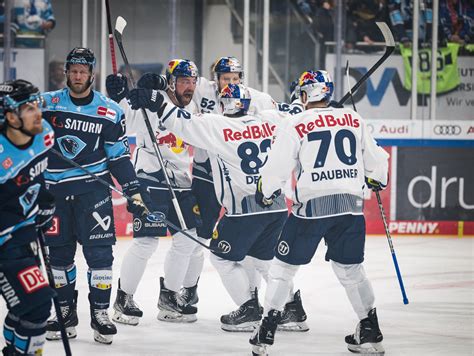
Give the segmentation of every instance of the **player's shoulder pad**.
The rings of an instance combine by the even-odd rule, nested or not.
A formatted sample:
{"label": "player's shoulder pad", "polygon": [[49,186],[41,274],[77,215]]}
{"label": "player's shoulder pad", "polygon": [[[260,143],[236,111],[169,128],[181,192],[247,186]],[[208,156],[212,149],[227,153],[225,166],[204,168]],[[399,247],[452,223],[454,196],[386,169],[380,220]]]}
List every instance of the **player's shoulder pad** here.
{"label": "player's shoulder pad", "polygon": [[94,90],[94,99],[92,104],[97,107],[97,114],[98,114],[116,123],[120,122],[121,119],[124,114],[124,112],[120,105],[114,101],[98,91]]}
{"label": "player's shoulder pad", "polygon": [[61,102],[66,102],[68,92],[67,88],[63,88],[55,91],[46,92],[42,94],[43,100],[44,98],[46,108],[52,108],[52,106],[56,106],[61,105]]}

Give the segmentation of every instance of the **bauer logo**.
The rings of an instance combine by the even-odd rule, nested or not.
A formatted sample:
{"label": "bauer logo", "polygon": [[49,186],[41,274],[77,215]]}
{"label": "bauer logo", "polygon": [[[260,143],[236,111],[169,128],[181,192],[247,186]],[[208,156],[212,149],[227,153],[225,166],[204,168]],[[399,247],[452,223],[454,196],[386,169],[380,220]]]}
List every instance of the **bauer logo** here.
{"label": "bauer logo", "polygon": [[218,248],[219,248],[221,253],[226,254],[230,252],[231,251],[231,247],[230,243],[224,240],[223,240],[218,243]]}
{"label": "bauer logo", "polygon": [[44,277],[38,266],[33,266],[18,272],[18,278],[26,293],[28,294],[32,293],[41,288],[48,286],[48,283]]}
{"label": "bauer logo", "polygon": [[288,243],[285,241],[281,241],[278,245],[278,253],[283,256],[289,255],[288,254],[290,250]]}

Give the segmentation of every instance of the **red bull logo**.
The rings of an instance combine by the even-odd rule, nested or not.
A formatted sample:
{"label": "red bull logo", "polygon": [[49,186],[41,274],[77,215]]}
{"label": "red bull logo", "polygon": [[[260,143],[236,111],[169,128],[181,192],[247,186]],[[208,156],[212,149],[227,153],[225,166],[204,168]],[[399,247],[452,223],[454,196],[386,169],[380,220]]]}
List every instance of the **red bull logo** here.
{"label": "red bull logo", "polygon": [[299,82],[299,86],[302,86],[306,84],[310,84],[316,82],[318,82],[316,78],[316,73],[312,72],[304,72],[300,77]]}
{"label": "red bull logo", "polygon": [[181,152],[187,148],[187,145],[181,138],[177,137],[172,133],[168,133],[165,135],[160,135],[160,131],[156,134],[156,138],[159,145],[167,145],[172,151],[176,153],[180,153]]}
{"label": "red bull logo", "polygon": [[238,90],[238,86],[230,84],[231,85],[226,85],[222,90],[220,94],[220,97],[223,98],[239,98],[239,95],[234,96],[234,92],[235,94],[239,94],[236,91]]}

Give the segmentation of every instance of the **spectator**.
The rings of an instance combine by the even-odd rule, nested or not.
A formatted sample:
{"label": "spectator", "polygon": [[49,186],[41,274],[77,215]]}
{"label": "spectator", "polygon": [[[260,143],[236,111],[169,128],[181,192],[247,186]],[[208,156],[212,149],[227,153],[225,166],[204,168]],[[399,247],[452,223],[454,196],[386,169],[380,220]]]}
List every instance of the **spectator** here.
{"label": "spectator", "polygon": [[383,41],[383,37],[376,25],[375,21],[381,21],[386,22],[388,17],[387,8],[384,0],[350,0],[348,4],[346,40],[346,46],[348,49],[352,49],[355,42],[360,41],[368,44],[372,44],[375,42]]}
{"label": "spectator", "polygon": [[[389,0],[388,3],[390,19],[395,33],[395,39],[407,47],[411,45],[412,40],[413,6],[413,0]],[[424,43],[430,42],[432,29],[432,0],[420,0],[419,32],[419,36],[418,40]]]}
{"label": "spectator", "polygon": [[[0,0],[0,32],[2,35],[4,31],[5,13],[5,2],[4,0]],[[13,20],[15,20],[12,15],[11,24],[11,30],[13,35],[17,35],[16,34],[18,30],[18,26],[16,22]]]}
{"label": "spectator", "polygon": [[461,44],[473,43],[474,37],[474,17],[473,19],[474,11],[474,6],[470,4],[467,0],[440,0],[440,22],[441,32],[444,40]]}
{"label": "spectator", "polygon": [[66,81],[64,73],[64,62],[62,61],[58,61],[54,60],[49,63],[49,76],[48,91],[53,91],[57,90],[62,89],[66,86]]}
{"label": "spectator", "polygon": [[[15,0],[15,6],[14,10],[15,18],[19,26],[18,35],[24,35],[37,36],[46,35],[53,29],[56,24],[50,0]],[[26,40],[22,39],[17,41],[16,45],[23,47],[38,47],[38,41]]]}

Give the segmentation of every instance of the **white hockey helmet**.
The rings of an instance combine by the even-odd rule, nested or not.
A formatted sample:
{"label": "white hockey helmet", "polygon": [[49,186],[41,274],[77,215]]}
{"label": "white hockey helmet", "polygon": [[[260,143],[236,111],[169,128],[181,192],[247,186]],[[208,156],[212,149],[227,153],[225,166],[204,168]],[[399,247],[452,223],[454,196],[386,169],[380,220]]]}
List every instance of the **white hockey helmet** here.
{"label": "white hockey helmet", "polygon": [[309,70],[302,73],[298,81],[298,85],[300,89],[300,97],[303,92],[306,93],[307,98],[306,103],[311,102],[326,101],[324,102],[329,103],[332,97],[334,89],[334,85],[330,76],[326,71],[320,70],[313,71]]}

